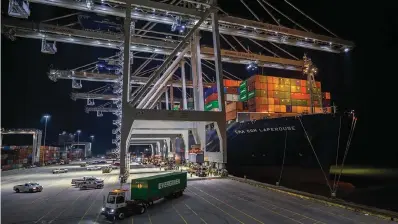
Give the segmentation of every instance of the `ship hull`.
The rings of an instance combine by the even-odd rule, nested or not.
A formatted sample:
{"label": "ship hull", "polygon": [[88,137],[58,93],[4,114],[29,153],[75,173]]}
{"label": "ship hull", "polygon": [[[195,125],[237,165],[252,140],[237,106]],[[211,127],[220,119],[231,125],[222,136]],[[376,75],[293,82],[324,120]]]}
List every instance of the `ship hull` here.
{"label": "ship hull", "polygon": [[[330,195],[330,190],[328,184],[333,185],[329,179],[329,168],[336,163],[336,155],[339,158],[337,163],[340,163],[343,156],[352,122],[352,117],[327,114],[316,114],[314,115],[305,115],[297,117],[291,117],[268,119],[255,121],[239,122],[234,123],[228,126],[227,133],[227,169],[230,174],[272,184],[276,184],[277,182],[281,185],[295,189],[307,191],[313,193]],[[206,151],[217,151],[218,140],[214,135],[208,135],[208,143],[206,147]]]}

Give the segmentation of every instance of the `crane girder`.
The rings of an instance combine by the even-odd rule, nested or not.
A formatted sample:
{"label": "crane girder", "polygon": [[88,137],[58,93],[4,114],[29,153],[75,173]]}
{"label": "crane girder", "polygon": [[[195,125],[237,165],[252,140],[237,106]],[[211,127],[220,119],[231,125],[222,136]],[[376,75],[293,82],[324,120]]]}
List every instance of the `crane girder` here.
{"label": "crane girder", "polygon": [[[50,70],[48,75],[51,80],[55,81],[59,79],[73,79],[87,81],[108,82],[115,83],[120,81],[121,76],[109,74],[103,74],[91,72],[72,71],[68,70]],[[131,84],[142,85],[146,84],[149,79],[148,77],[134,76],[131,79]],[[172,80],[174,81],[169,81],[168,86],[178,87],[182,88],[182,81]],[[193,82],[186,80],[186,88],[193,88]],[[214,85],[214,83],[203,82],[203,86],[208,88]]]}
{"label": "crane girder", "polygon": [[[229,16],[220,16],[219,21],[219,29],[220,33],[235,36],[268,41],[276,43],[311,49],[329,52],[338,53],[342,52],[346,48],[353,48],[355,43],[343,39],[321,35],[310,32],[293,29],[286,27]],[[189,21],[186,27],[191,28],[200,17],[200,12],[196,10],[168,4],[144,0],[136,0],[132,2],[135,6],[151,10],[143,11],[133,11],[131,15],[132,19],[142,20],[152,22],[172,25],[175,21],[175,16],[182,16]],[[89,9],[85,3],[68,0],[30,0],[30,2],[72,9],[83,11],[115,16],[120,17],[125,17],[125,8],[114,8],[103,5],[96,5]],[[208,20],[199,27],[199,29],[212,32],[211,24]],[[113,2],[126,5],[126,0],[112,0]],[[153,13],[152,10],[155,10],[161,13]]]}
{"label": "crane girder", "polygon": [[[121,99],[121,97],[115,94],[106,94],[88,93],[73,93],[71,94],[73,99],[85,99],[104,100],[117,100]],[[177,99],[175,98],[173,99],[174,103],[180,103],[180,99]],[[161,99],[161,102],[166,102],[165,98]]]}
{"label": "crane girder", "polygon": [[[16,28],[15,36],[37,39],[44,39],[54,41],[76,44],[117,49],[122,45],[123,37],[121,34],[114,34],[81,30],[39,23],[27,22],[9,18],[3,18],[2,23],[3,27]],[[239,64],[248,64],[255,60],[260,67],[267,67],[279,69],[301,71],[304,63],[302,60],[295,60],[261,55],[252,53],[238,52],[226,50],[222,50],[221,53],[223,62]],[[139,52],[152,53],[163,55],[169,55],[177,45],[171,42],[132,37],[131,42],[132,43],[131,50]],[[214,49],[207,47],[201,47],[201,59],[214,60]],[[185,57],[190,57],[190,54],[186,54]]]}

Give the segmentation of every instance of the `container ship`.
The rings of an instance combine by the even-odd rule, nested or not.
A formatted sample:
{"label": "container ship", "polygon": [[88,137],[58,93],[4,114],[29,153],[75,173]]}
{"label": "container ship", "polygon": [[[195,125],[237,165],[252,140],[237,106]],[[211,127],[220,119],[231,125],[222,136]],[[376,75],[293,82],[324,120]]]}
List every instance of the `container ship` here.
{"label": "container ship", "polygon": [[[331,104],[331,96],[329,92],[322,92],[321,83],[308,76],[305,80],[259,75],[255,75],[244,81],[224,80],[224,91],[226,102],[227,137],[227,169],[230,174],[276,185],[280,185],[299,190],[320,194],[329,195],[337,189],[336,179],[328,174],[331,166],[341,164],[346,151],[349,147],[350,134],[355,126],[356,119],[353,113],[338,113]],[[216,152],[220,150],[218,137],[213,127],[209,126],[206,131],[206,152]],[[218,111],[217,88],[213,87],[205,91],[205,110],[210,111]]]}

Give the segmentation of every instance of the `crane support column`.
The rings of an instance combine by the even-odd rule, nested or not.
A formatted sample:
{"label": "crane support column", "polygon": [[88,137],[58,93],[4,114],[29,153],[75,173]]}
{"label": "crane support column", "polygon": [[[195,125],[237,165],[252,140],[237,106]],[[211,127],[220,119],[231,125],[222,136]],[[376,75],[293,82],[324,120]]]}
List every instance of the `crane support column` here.
{"label": "crane support column", "polygon": [[120,176],[124,175],[128,172],[130,167],[125,167],[130,163],[126,160],[126,156],[130,143],[130,130],[132,125],[134,121],[131,113],[129,113],[131,108],[129,104],[130,88],[130,53],[131,33],[130,35],[131,27],[131,4],[126,4],[126,18],[124,22],[124,44],[123,79],[122,105],[121,126],[120,156]]}
{"label": "crane support column", "polygon": [[32,165],[36,163],[37,162],[39,161],[36,161],[37,159],[37,140],[38,142],[37,137],[38,137],[36,132],[34,135],[33,133],[33,142],[32,149],[33,147],[32,152]]}
{"label": "crane support column", "polygon": [[168,86],[167,89],[165,92],[165,96],[166,106],[166,110],[169,110],[169,99]]}
{"label": "crane support column", "polygon": [[[219,19],[216,11],[211,14],[212,26],[213,42],[215,62],[216,82],[218,94],[218,99],[220,113],[221,112],[225,113],[225,107],[223,79],[223,73],[221,57],[220,43],[219,28]],[[217,122],[215,128],[218,134],[220,143],[220,151],[222,152],[224,164],[221,164],[224,166],[227,160],[227,147],[226,124],[226,120],[224,119]],[[213,0],[212,3],[215,6],[217,6],[217,0]]]}
{"label": "crane support column", "polygon": [[170,96],[171,110],[175,109],[174,108],[174,91],[173,86],[171,83],[170,90]]}
{"label": "crane support column", "polygon": [[199,103],[198,106],[200,111],[204,111],[204,102],[203,83],[201,58],[200,43],[200,35],[198,30],[194,35],[193,38],[193,43],[196,53],[196,65],[197,73],[196,71],[197,77],[197,81],[198,81],[197,85],[198,89],[194,89],[198,91],[199,101],[198,99]]}
{"label": "crane support column", "polygon": [[182,60],[180,63],[181,70],[182,84],[182,96],[183,110],[187,110],[187,102],[186,85],[185,68],[185,60]]}

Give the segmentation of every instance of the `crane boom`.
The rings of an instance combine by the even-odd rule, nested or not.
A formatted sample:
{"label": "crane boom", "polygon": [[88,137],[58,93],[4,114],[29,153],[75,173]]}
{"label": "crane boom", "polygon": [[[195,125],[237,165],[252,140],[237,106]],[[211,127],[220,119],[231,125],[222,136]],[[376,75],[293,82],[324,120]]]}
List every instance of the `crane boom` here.
{"label": "crane boom", "polygon": [[[118,49],[123,40],[122,34],[114,34],[88,31],[69,28],[40,23],[27,22],[9,18],[2,17],[2,26],[4,31],[4,27],[13,28],[15,29],[15,36],[37,39],[43,39],[74,44],[78,44],[92,46]],[[252,53],[238,52],[226,50],[221,50],[222,62],[242,64],[248,64],[254,60],[258,61],[258,66],[263,67],[268,67],[287,70],[301,71],[304,63],[302,60],[296,60],[266,56]],[[149,53],[154,53],[162,55],[169,55],[177,45],[171,42],[131,37],[132,46],[131,47],[133,51]],[[214,49],[207,47],[201,47],[201,59],[214,60]],[[190,58],[190,53],[185,56]]]}
{"label": "crane boom", "polygon": [[[219,23],[219,31],[223,34],[273,42],[276,43],[311,49],[329,52],[338,53],[343,52],[345,48],[354,48],[353,42],[337,38],[317,34],[310,32],[293,29],[286,27],[229,16],[220,16]],[[171,25],[175,22],[175,16],[183,16],[188,20],[187,27],[192,29],[194,22],[200,18],[200,12],[195,9],[191,9],[173,5],[151,1],[143,0],[135,0],[131,2],[136,6],[147,10],[133,11],[131,17],[134,19]],[[113,1],[123,5],[115,8],[104,5],[99,5],[95,4],[93,8],[88,8],[86,4],[81,2],[66,0],[31,0],[29,2],[60,7],[93,13],[123,17],[126,15],[124,7],[126,0],[121,0]],[[202,25],[198,28],[205,31],[212,32],[211,22]],[[153,9],[164,13],[160,14],[152,14]],[[281,36],[288,38],[282,40]]]}

